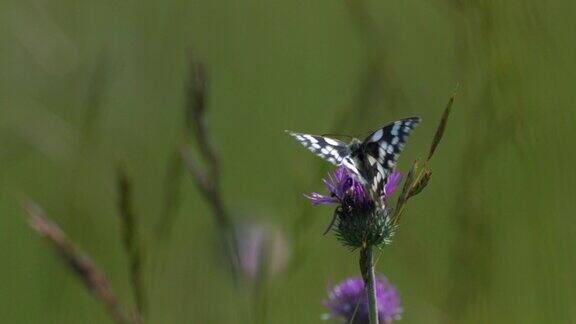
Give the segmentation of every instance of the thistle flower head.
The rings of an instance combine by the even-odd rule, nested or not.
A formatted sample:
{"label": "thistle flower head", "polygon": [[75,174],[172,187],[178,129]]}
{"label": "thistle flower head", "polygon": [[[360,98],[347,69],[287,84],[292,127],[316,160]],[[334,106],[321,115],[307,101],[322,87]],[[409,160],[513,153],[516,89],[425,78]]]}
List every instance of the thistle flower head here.
{"label": "thistle flower head", "polygon": [[[312,201],[314,205],[335,204],[344,204],[350,207],[356,207],[368,205],[373,203],[361,182],[356,179],[345,166],[339,166],[333,173],[328,175],[323,181],[330,194],[324,195],[314,192],[305,196]],[[382,194],[385,203],[394,192],[402,177],[399,171],[393,171],[389,177]]]}
{"label": "thistle flower head", "polygon": [[324,179],[324,183],[330,194],[324,195],[315,192],[305,196],[316,205],[337,204],[335,215],[337,221],[336,226],[336,235],[347,247],[358,248],[367,245],[379,245],[389,242],[394,232],[395,226],[390,220],[389,214],[386,205],[390,197],[394,192],[401,178],[400,172],[395,171],[389,176],[381,197],[384,204],[376,204],[369,195],[364,187],[347,168],[340,166],[334,172]]}
{"label": "thistle flower head", "polygon": [[[364,282],[361,277],[352,277],[328,289],[328,298],[322,302],[329,310],[328,318],[340,320],[342,323],[365,324],[369,323],[368,312],[368,304],[365,290],[364,289]],[[377,276],[375,284],[378,306],[378,318],[381,323],[389,324],[396,320],[400,319],[402,312],[401,301],[397,289],[383,276]]]}

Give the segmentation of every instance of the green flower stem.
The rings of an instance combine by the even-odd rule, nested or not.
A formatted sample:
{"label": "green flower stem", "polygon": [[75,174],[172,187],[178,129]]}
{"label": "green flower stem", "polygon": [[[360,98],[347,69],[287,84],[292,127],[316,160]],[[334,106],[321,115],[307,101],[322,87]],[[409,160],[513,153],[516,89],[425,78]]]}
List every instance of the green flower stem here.
{"label": "green flower stem", "polygon": [[375,285],[375,275],[374,266],[373,247],[371,246],[366,246],[361,249],[360,254],[360,267],[362,276],[364,281],[365,289],[367,295],[369,308],[369,324],[378,324],[378,320],[377,299]]}

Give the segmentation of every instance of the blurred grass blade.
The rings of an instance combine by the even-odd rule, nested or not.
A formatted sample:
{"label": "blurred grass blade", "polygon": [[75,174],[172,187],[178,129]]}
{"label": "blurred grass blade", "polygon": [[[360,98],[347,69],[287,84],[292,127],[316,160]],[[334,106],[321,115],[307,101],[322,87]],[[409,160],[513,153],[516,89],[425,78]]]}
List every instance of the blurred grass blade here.
{"label": "blurred grass blade", "polygon": [[[204,115],[206,111],[207,91],[207,74],[205,66],[200,62],[194,59],[192,53],[188,77],[185,87],[186,100],[183,106],[183,112],[184,120],[182,132],[183,142],[187,143],[191,136],[195,134],[197,138],[199,148],[204,156],[208,161],[210,172],[217,173],[216,167],[216,158],[206,139],[206,131],[204,123]],[[157,226],[156,235],[158,240],[165,239],[169,237],[181,199],[180,188],[185,168],[180,153],[180,148],[176,147],[171,155],[166,168],[163,189],[163,196],[162,207]]]}
{"label": "blurred grass blade", "polygon": [[430,161],[436,150],[438,145],[442,139],[448,120],[454,101],[456,94],[455,92],[450,98],[441,118],[440,122],[438,126],[430,148],[430,151],[427,158],[427,161]]}
{"label": "blurred grass blade", "polygon": [[[212,209],[219,231],[217,237],[225,251],[226,257],[230,262],[234,279],[238,278],[236,271],[239,263],[235,225],[225,204],[220,187],[220,161],[217,155],[215,147],[211,144],[210,135],[206,126],[205,115],[207,111],[208,85],[208,74],[204,64],[191,56],[190,65],[190,73],[187,85],[185,113],[185,132],[194,136],[200,159],[196,159],[191,147],[185,140],[181,145],[179,151],[185,167],[193,178],[198,188]],[[204,163],[200,163],[201,158]]]}
{"label": "blurred grass blade", "polygon": [[120,227],[124,248],[128,258],[129,264],[129,272],[131,285],[135,300],[137,309],[139,314],[144,314],[146,310],[145,290],[143,280],[143,254],[142,247],[139,240],[137,219],[132,208],[132,186],[124,168],[119,166],[117,173],[118,205],[118,209],[120,221]]}
{"label": "blurred grass blade", "polygon": [[[203,63],[195,60],[193,55],[190,55],[191,59],[189,70],[189,78],[186,87],[186,102],[184,108],[185,119],[184,120],[184,129],[186,137],[190,136],[191,132],[194,127],[198,128],[199,123],[198,121],[203,120],[206,110],[207,96],[208,78],[206,69]],[[198,129],[196,131],[205,132],[202,126],[202,129]]]}
{"label": "blurred grass blade", "polygon": [[28,223],[33,229],[48,240],[52,245],[55,251],[60,255],[67,265],[79,278],[93,295],[104,303],[108,313],[117,324],[125,324],[131,322],[119,303],[112,289],[109,281],[102,270],[96,265],[86,253],[76,246],[60,228],[57,224],[52,221],[36,203],[30,200],[25,200],[22,205],[28,216]]}

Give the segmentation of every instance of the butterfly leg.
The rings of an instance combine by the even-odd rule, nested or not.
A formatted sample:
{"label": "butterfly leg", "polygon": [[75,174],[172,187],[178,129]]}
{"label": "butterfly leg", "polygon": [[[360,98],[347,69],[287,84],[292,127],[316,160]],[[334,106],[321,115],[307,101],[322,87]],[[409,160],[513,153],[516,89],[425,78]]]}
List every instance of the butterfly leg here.
{"label": "butterfly leg", "polygon": [[323,233],[323,235],[325,235],[331,230],[334,225],[336,221],[339,209],[340,208],[338,208],[334,211],[333,216],[330,222]]}

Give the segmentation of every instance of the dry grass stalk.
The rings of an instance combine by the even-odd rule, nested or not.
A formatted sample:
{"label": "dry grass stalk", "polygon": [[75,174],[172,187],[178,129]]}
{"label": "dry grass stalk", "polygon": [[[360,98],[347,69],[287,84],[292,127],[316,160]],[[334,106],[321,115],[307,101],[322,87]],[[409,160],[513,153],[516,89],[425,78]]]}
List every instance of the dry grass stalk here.
{"label": "dry grass stalk", "polygon": [[113,291],[109,281],[102,270],[95,264],[89,256],[72,242],[56,223],[49,219],[42,209],[35,202],[27,200],[22,204],[28,216],[28,222],[30,226],[42,236],[45,237],[55,250],[62,258],[66,264],[77,276],[81,280],[91,293],[105,305],[106,310],[112,319],[117,323],[124,324],[132,322],[119,303]]}

